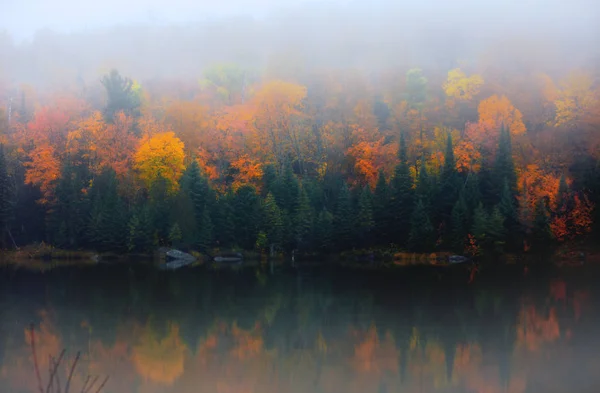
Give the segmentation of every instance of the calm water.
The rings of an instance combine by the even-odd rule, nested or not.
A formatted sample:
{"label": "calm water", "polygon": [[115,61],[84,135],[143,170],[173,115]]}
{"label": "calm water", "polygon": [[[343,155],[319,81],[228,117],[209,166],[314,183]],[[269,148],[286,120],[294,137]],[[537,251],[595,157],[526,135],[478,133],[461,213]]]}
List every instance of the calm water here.
{"label": "calm water", "polygon": [[143,266],[104,266],[58,269],[42,274],[0,267],[0,392],[33,392],[37,390],[28,326],[35,322],[37,362],[44,383],[48,382],[51,355],[57,356],[64,347],[67,351],[58,373],[64,392],[65,376],[78,350],[82,353],[74,373],[71,392],[79,393],[88,375],[110,376],[103,392],[208,392],[212,393],[355,392],[536,392],[600,392],[600,269],[591,266],[562,269],[531,269],[526,274],[517,266],[492,271],[483,269],[471,284],[465,267],[451,269],[413,268],[389,272],[371,272],[320,268],[288,269],[248,268],[235,271],[192,268],[169,272]]}

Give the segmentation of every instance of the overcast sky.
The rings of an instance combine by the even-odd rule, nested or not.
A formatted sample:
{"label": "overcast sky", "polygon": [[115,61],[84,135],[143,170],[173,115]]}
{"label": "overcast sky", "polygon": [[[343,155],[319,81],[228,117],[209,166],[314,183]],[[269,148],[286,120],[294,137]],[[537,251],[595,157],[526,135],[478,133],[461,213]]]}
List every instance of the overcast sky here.
{"label": "overcast sky", "polygon": [[197,21],[213,17],[237,15],[249,15],[260,17],[271,12],[307,3],[347,3],[352,0],[0,0],[0,28],[4,28],[17,40],[31,37],[36,30],[46,27],[63,32],[109,26],[121,23],[183,23]]}

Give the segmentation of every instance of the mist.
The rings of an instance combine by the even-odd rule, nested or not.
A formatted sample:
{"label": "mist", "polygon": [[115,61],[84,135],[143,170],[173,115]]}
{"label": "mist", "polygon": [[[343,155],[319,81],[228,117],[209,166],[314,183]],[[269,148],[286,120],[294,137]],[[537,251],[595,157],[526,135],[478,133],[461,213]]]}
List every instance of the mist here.
{"label": "mist", "polygon": [[159,78],[198,78],[205,67],[215,63],[231,62],[268,72],[270,76],[296,78],[320,68],[356,68],[370,73],[388,69],[416,67],[444,72],[454,67],[488,63],[505,70],[529,68],[559,76],[571,68],[595,66],[598,62],[599,8],[593,1],[504,1],[490,4],[474,0],[406,2],[377,1],[367,2],[336,0],[317,2],[296,0],[280,5],[271,0],[228,0],[218,5],[204,1],[193,3],[182,0],[123,1],[109,0],[100,3],[65,0],[50,3],[42,0],[27,0],[6,4],[0,16],[0,58],[0,79],[6,85],[28,83],[41,87],[65,87],[76,83],[96,81],[102,73],[114,67],[138,81]]}

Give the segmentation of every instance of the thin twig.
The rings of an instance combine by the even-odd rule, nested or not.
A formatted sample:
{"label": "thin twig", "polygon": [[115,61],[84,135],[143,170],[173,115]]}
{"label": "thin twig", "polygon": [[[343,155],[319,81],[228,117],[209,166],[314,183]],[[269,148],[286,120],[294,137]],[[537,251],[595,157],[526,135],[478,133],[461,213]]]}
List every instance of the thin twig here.
{"label": "thin twig", "polygon": [[[57,393],[61,393],[61,386],[60,381],[59,374],[60,373],[56,372],[55,376],[57,388]],[[52,358],[53,360],[54,363],[55,361],[55,368],[58,369],[61,360],[60,357],[58,361],[57,361],[54,360],[54,358]]]}
{"label": "thin twig", "polygon": [[[53,372],[53,366],[52,355],[49,354],[48,357],[49,362],[48,363],[49,371],[48,369],[49,375],[50,376],[52,376]],[[46,389],[46,393],[52,393],[53,387],[51,384],[52,379],[50,377],[48,385]]]}
{"label": "thin twig", "polygon": [[50,377],[46,390],[47,393],[52,392],[54,387],[53,382],[55,377],[57,373],[58,367],[64,355],[65,355],[66,349],[63,349],[59,356],[57,361],[54,365],[54,361],[52,356],[49,356],[50,360]]}
{"label": "thin twig", "polygon": [[107,382],[109,378],[109,376],[106,376],[106,377],[102,383],[96,391],[96,393],[100,393],[100,392],[103,388]]}
{"label": "thin twig", "polygon": [[35,339],[34,326],[33,322],[30,326],[30,330],[31,346],[33,357],[35,371],[40,393],[44,393],[42,385],[42,382],[39,370],[35,348]]}
{"label": "thin twig", "polygon": [[84,392],[83,390],[82,393],[88,393],[90,391],[97,381],[99,377],[100,376],[96,376],[91,383]]}
{"label": "thin twig", "polygon": [[88,375],[83,386],[81,390],[83,392],[85,392],[85,390],[90,380],[91,377],[92,376]]}
{"label": "thin twig", "polygon": [[66,381],[65,393],[69,393],[70,384],[76,365],[80,357],[80,354],[82,354],[78,351],[75,359],[71,367],[67,382]]}

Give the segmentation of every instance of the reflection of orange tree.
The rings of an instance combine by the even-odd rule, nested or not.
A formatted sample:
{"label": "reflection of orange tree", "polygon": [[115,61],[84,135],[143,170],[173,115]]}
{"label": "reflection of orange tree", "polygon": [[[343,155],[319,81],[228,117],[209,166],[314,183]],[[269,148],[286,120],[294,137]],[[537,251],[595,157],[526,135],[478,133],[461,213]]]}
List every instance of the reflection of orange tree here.
{"label": "reflection of orange tree", "polygon": [[182,341],[179,334],[179,326],[174,323],[169,325],[168,333],[166,337],[160,339],[149,325],[144,328],[139,341],[133,348],[132,360],[137,372],[145,378],[154,382],[166,384],[170,385],[183,374],[184,368],[184,357],[187,347]]}

